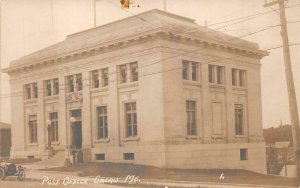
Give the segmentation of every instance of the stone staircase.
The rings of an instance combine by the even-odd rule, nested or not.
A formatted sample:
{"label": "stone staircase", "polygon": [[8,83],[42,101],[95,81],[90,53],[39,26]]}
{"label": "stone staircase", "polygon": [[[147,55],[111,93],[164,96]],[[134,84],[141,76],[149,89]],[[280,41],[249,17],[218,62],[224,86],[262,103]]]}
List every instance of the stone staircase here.
{"label": "stone staircase", "polygon": [[46,159],[42,159],[44,160],[40,161],[40,165],[41,165],[45,166],[49,168],[54,167],[60,167],[64,166],[65,160],[65,152],[64,150],[61,150],[57,151],[53,151],[52,155],[51,155]]}

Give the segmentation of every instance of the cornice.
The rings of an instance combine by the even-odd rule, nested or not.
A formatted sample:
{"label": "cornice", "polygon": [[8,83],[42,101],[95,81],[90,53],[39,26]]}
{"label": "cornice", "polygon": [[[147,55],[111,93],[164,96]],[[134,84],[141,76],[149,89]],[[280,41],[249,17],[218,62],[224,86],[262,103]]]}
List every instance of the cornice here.
{"label": "cornice", "polygon": [[44,58],[38,59],[31,62],[22,62],[22,58],[18,63],[14,64],[9,67],[1,70],[2,72],[10,74],[25,71],[29,71],[36,68],[41,68],[47,66],[51,66],[57,63],[63,63],[70,60],[75,59],[80,59],[89,56],[97,55],[100,52],[117,48],[122,48],[126,46],[135,42],[140,42],[151,39],[155,38],[162,39],[162,38],[174,41],[178,41],[192,43],[198,45],[204,46],[206,48],[212,48],[217,49],[228,50],[234,53],[239,53],[247,56],[252,55],[256,56],[260,58],[269,54],[268,52],[257,49],[239,46],[230,44],[230,42],[215,41],[209,40],[204,39],[199,36],[195,36],[188,34],[181,34],[176,31],[164,28],[156,28],[144,32],[120,38],[112,40],[111,41],[82,48],[67,53],[55,55]]}

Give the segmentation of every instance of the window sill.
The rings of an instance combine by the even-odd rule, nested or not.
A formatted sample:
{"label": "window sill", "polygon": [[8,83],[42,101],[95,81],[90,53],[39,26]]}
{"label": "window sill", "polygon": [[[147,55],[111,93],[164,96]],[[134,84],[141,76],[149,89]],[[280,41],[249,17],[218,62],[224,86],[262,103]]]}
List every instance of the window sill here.
{"label": "window sill", "polygon": [[51,142],[51,145],[60,145],[60,142],[58,141],[54,141],[56,142]]}
{"label": "window sill", "polygon": [[123,88],[134,87],[138,86],[138,81],[135,81],[133,82],[119,83],[118,88]]}
{"label": "window sill", "polygon": [[71,92],[66,92],[67,95],[73,95],[71,94],[78,93],[80,94],[84,91],[81,90],[77,91]]}
{"label": "window sill", "polygon": [[223,135],[212,135],[211,137],[214,139],[224,139],[227,138]]}
{"label": "window sill", "polygon": [[138,141],[141,139],[138,137],[130,137],[126,138],[123,138],[122,141],[127,142],[134,141]]}
{"label": "window sill", "polygon": [[212,88],[219,88],[224,89],[225,87],[225,85],[223,84],[209,83],[209,86]]}
{"label": "window sill", "polygon": [[233,91],[234,90],[245,91],[248,89],[244,86],[242,87],[240,86],[232,86]]}
{"label": "window sill", "polygon": [[201,139],[201,137],[197,135],[186,135],[185,139],[186,138],[188,140],[192,140]]}
{"label": "window sill", "polygon": [[109,138],[106,138],[102,139],[98,139],[93,142],[95,143],[109,143],[110,141],[110,139]]}
{"label": "window sill", "polygon": [[183,80],[183,84],[186,85],[200,86],[201,86],[201,83],[200,82],[196,80],[197,81],[187,80]]}
{"label": "window sill", "polygon": [[34,103],[38,101],[38,99],[36,98],[32,99],[26,99],[25,98],[24,103]]}
{"label": "window sill", "polygon": [[246,135],[235,135],[235,138],[246,138]]}
{"label": "window sill", "polygon": [[106,87],[92,88],[91,91],[92,93],[96,92],[107,91],[109,90],[109,86],[104,86]]}
{"label": "window sill", "polygon": [[59,97],[58,93],[57,95],[47,96],[44,97],[45,100],[56,99],[60,98]]}
{"label": "window sill", "polygon": [[36,143],[29,143],[28,146],[38,146],[40,144]]}

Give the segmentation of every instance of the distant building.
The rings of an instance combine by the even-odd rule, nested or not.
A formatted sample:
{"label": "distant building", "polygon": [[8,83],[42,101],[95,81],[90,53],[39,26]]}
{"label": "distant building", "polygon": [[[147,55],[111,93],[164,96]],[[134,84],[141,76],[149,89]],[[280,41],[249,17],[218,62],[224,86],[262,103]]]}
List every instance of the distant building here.
{"label": "distant building", "polygon": [[0,158],[7,157],[9,157],[10,153],[11,141],[11,127],[10,125],[6,123],[0,122]]}
{"label": "distant building", "polygon": [[71,35],[61,42],[12,62],[10,67],[4,70],[10,77],[12,97],[12,133],[13,137],[11,158],[30,157],[40,158],[47,153],[48,145],[61,152],[66,151],[66,160],[70,157],[70,148],[78,148],[82,150],[85,161],[124,162],[172,168],[228,168],[244,169],[266,173],[266,155],[262,129],[260,59],[268,53],[259,49],[257,44],[233,37],[199,26],[191,19],[157,10],[152,10],[141,14]]}

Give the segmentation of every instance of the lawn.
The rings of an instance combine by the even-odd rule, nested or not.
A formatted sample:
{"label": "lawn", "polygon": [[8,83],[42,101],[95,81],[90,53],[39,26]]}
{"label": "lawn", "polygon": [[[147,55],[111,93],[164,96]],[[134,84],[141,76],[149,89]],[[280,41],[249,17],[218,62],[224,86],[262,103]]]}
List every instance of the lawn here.
{"label": "lawn", "polygon": [[[233,170],[225,169],[227,170],[217,169],[169,169],[161,168],[150,166],[127,164],[109,163],[90,163],[80,166],[76,166],[53,168],[47,169],[47,171],[54,171],[77,172],[82,176],[92,176],[113,177],[124,178],[128,175],[134,175],[138,176],[142,179],[163,180],[189,181],[196,182],[211,182],[224,183],[247,184],[272,185],[283,186],[297,186],[297,178],[291,178],[268,175],[264,175],[244,170]],[[224,179],[220,180],[219,177],[223,172]]]}

